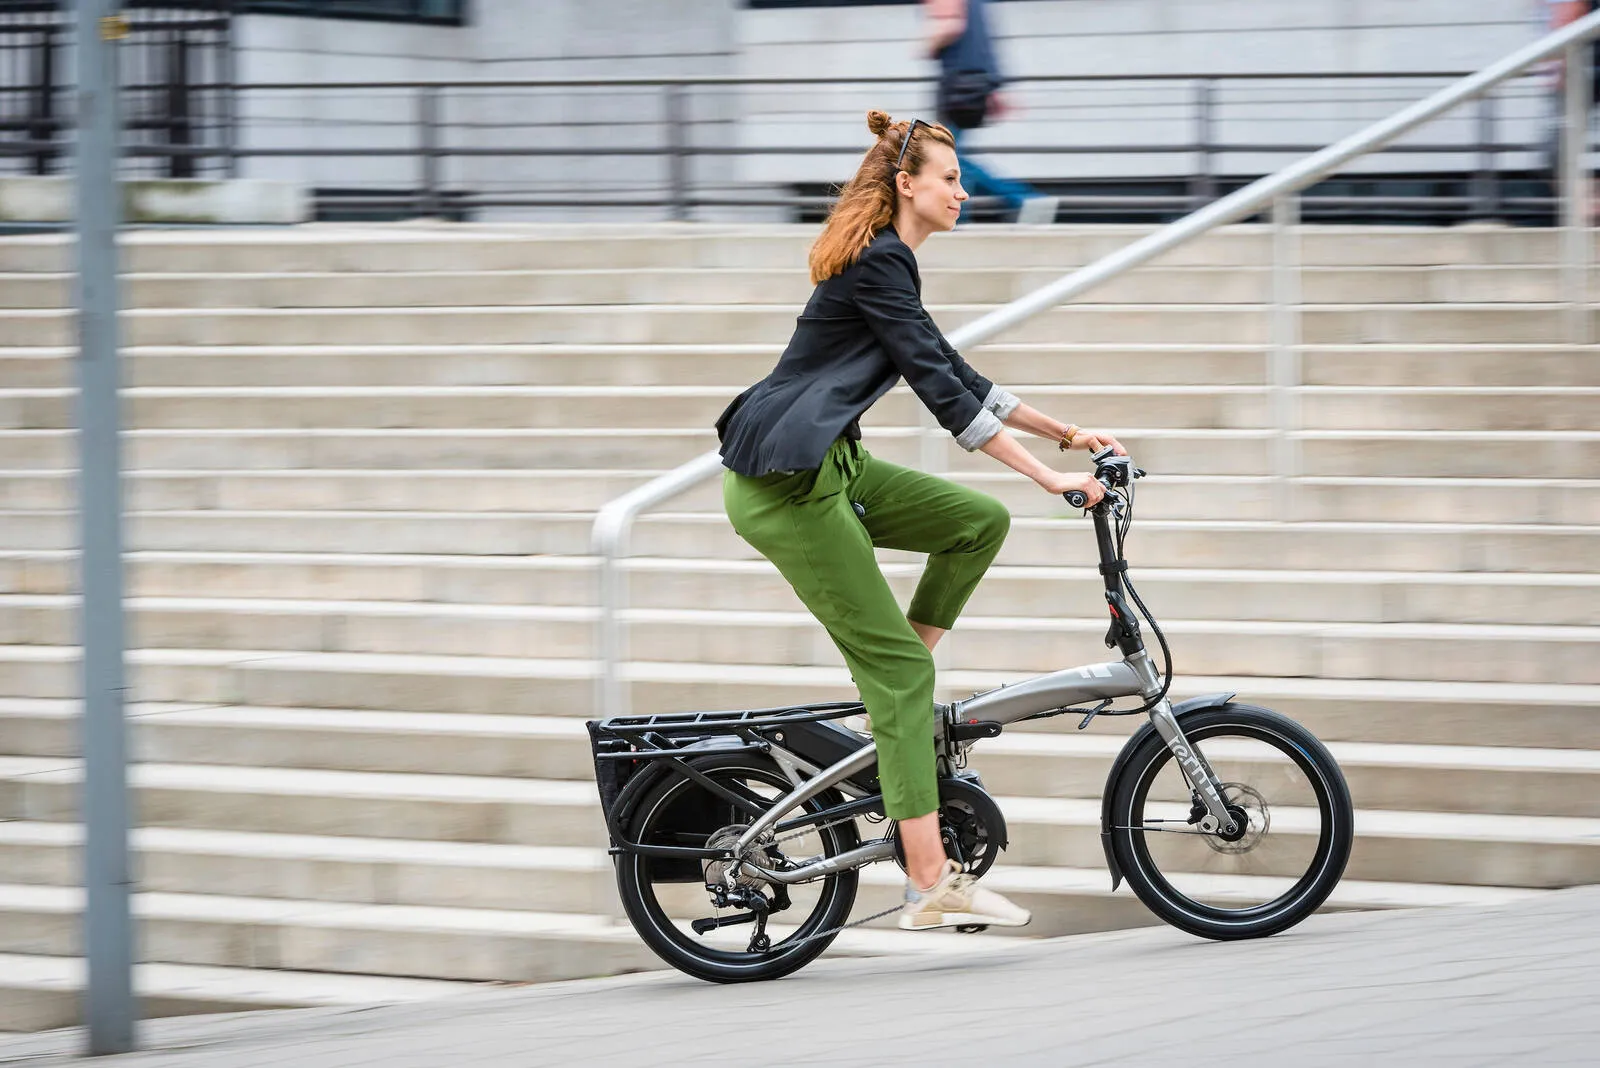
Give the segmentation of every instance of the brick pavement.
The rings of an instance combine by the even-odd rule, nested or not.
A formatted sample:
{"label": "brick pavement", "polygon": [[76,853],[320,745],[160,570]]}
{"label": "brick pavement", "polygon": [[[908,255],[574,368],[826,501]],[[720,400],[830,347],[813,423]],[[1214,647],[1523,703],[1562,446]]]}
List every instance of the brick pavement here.
{"label": "brick pavement", "polygon": [[[983,952],[894,959],[824,960],[781,982],[720,988],[668,972],[483,992],[427,1003],[359,1009],[325,1009],[153,1021],[142,1028],[143,1051],[101,1062],[119,1068],[244,1068],[291,1063],[298,1068],[478,1068],[555,1064],[614,1066],[703,1064],[844,1065],[997,1063],[1007,1065],[1340,1065],[1344,1064],[1594,1066],[1600,1061],[1600,889],[1591,886],[1497,907],[1320,916],[1272,940],[1222,944],[1201,942],[1166,927],[1032,942],[993,937]],[[0,1039],[0,1065],[45,1068],[73,1060],[82,1038],[66,1031]]]}

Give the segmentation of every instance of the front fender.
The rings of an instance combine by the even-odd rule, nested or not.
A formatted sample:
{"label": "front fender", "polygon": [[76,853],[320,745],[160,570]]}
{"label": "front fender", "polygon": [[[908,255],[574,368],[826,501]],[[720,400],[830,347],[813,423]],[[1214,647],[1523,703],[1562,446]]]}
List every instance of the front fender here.
{"label": "front fender", "polygon": [[[1101,840],[1114,892],[1121,884],[1122,874],[1116,862],[1111,845],[1111,829],[1112,823],[1111,804],[1114,785],[1135,748],[1149,735],[1156,733],[1153,724],[1147,721],[1131,735],[1119,753],[1108,774],[1102,797],[1102,821]],[[1173,715],[1181,722],[1183,717],[1194,712],[1227,704],[1237,695],[1233,692],[1208,694],[1187,699],[1172,706]]]}

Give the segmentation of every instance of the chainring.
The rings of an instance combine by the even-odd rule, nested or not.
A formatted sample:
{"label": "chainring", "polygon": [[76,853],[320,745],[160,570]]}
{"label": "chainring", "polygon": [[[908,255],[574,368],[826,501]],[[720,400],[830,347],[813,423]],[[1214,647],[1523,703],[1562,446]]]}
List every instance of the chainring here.
{"label": "chainring", "polygon": [[[960,863],[964,871],[976,877],[982,876],[993,864],[1008,843],[1008,832],[1003,815],[991,797],[980,787],[966,778],[946,778],[939,781],[940,798],[939,817],[941,835],[947,854]],[[907,868],[903,846],[896,826],[894,837],[897,862],[903,871]]]}

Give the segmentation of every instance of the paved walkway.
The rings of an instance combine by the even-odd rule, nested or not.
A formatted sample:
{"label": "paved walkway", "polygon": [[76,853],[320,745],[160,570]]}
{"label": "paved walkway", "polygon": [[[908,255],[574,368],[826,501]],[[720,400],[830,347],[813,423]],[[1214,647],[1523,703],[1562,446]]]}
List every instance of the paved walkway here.
{"label": "paved walkway", "polygon": [[[292,1064],[299,1068],[478,1068],[565,1064],[606,1066],[740,1064],[867,1066],[902,1064],[1310,1066],[1347,1064],[1575,1066],[1600,1064],[1600,886],[1495,907],[1322,916],[1271,940],[1225,944],[1203,943],[1166,927],[1027,943],[988,936],[992,950],[906,959],[824,960],[781,982],[720,988],[668,972],[504,990],[406,1006],[283,1012],[156,1021],[143,1027],[143,1052],[97,1062],[122,1068],[262,1068]],[[66,1031],[0,1039],[0,1065],[42,1068],[71,1061],[82,1038]]]}

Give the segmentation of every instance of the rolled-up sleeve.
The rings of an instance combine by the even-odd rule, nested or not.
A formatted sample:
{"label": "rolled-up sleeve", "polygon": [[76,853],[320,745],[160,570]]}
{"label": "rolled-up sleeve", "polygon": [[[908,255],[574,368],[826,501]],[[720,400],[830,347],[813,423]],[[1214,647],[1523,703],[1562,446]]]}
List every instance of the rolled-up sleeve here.
{"label": "rolled-up sleeve", "polygon": [[925,406],[966,451],[974,451],[1001,430],[1000,418],[984,406],[982,399],[960,375],[945,351],[947,344],[924,311],[917,293],[909,253],[882,246],[870,249],[862,257],[854,298],[858,309],[892,363]]}
{"label": "rolled-up sleeve", "polygon": [[991,386],[982,403],[984,408],[992,412],[1002,421],[1009,417],[1020,405],[1020,398],[999,386]]}

